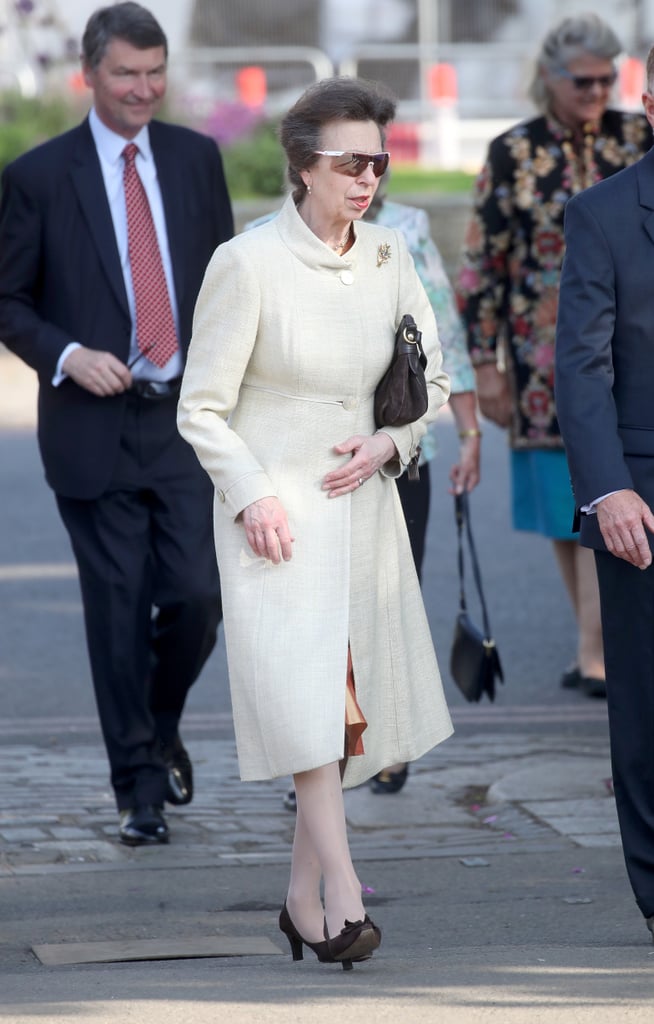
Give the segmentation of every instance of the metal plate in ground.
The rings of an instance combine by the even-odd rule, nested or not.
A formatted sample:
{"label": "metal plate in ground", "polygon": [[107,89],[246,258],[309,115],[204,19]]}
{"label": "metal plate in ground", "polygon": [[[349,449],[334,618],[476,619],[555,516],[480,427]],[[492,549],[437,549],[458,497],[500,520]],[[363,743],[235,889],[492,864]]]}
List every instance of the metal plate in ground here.
{"label": "metal plate in ground", "polygon": [[220,957],[281,955],[283,951],[266,937],[242,937],[211,936],[191,939],[156,939],[34,945],[31,949],[43,965],[52,966],[79,964]]}

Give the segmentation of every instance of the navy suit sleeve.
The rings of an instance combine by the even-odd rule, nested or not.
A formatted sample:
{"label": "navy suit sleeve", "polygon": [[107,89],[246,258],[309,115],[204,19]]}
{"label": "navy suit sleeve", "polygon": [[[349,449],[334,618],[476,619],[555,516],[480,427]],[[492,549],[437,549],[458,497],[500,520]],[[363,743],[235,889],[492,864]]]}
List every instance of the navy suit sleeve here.
{"label": "navy suit sleeve", "polygon": [[634,487],[631,475],[625,461],[613,391],[614,381],[613,349],[616,314],[616,288],[614,258],[609,240],[592,207],[582,194],[567,203],[565,215],[566,252],[561,277],[556,338],[555,371],[555,392],[558,419],[567,454],[576,502],[578,508],[611,491]]}
{"label": "navy suit sleeve", "polygon": [[2,176],[2,197],[0,203],[0,341],[40,374],[50,377],[54,374],[57,362],[64,349],[73,339],[65,332],[39,315],[36,299],[43,273],[42,258],[43,221],[36,190],[29,188],[21,179],[16,165],[10,165]]}

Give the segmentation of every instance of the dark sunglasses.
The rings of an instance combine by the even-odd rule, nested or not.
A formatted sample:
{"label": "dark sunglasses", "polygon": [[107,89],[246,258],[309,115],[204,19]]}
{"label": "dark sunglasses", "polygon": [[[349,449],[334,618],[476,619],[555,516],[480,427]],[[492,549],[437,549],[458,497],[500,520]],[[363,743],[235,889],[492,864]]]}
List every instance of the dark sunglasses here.
{"label": "dark sunglasses", "polygon": [[380,178],[389,166],[390,155],[387,151],[373,155],[349,151],[313,151],[317,154],[334,158],[333,169],[338,172],[353,177],[357,177],[363,174],[368,166],[371,166],[375,177]]}
{"label": "dark sunglasses", "polygon": [[571,81],[575,89],[582,91],[588,91],[596,84],[605,89],[611,88],[617,80],[617,71],[614,71],[607,75],[595,76],[575,75],[566,70],[561,70],[558,76],[567,78]]}

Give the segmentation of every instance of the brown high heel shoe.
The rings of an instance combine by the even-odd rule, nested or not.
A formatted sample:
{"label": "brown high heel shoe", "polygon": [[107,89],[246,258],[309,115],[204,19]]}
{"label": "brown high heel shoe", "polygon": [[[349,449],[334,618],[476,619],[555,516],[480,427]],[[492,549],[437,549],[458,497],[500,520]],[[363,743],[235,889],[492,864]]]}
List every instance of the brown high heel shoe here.
{"label": "brown high heel shoe", "polygon": [[328,944],[326,940],[315,943],[310,942],[300,935],[291,919],[285,902],[279,916],[279,928],[288,938],[292,953],[293,961],[298,961],[303,960],[303,945],[305,945],[313,951],[320,962],[335,962],[329,953]]}
{"label": "brown high heel shoe", "polygon": [[[303,944],[314,952],[319,962],[326,963],[341,963],[344,970],[352,970],[352,964],[369,958],[371,954],[368,952],[360,956],[355,952],[346,958],[333,956],[329,948],[329,942],[327,938],[323,941],[315,943],[307,940],[300,934],[291,919],[285,902],[279,917],[279,928],[288,938],[292,953],[293,961],[303,960]],[[377,946],[381,938],[380,931],[376,929],[378,936]],[[327,936],[327,927],[325,922],[324,929],[325,936]],[[366,916],[366,923],[371,924],[370,920]]]}
{"label": "brown high heel shoe", "polygon": [[381,931],[371,920],[367,913],[363,921],[350,922],[346,918],[344,926],[339,935],[333,938],[329,938],[326,922],[324,932],[330,957],[335,961],[342,962],[344,970],[351,970],[353,962],[357,962],[368,959],[372,956],[373,951],[378,948],[381,942]]}

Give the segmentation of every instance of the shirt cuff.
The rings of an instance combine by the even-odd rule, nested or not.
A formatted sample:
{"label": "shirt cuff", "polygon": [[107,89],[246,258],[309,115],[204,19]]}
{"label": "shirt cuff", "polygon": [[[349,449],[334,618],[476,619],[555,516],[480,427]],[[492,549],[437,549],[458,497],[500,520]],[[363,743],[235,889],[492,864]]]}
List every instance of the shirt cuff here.
{"label": "shirt cuff", "polygon": [[612,492],[609,492],[595,499],[588,504],[580,507],[580,512],[587,515],[596,514],[596,507],[600,502],[612,494],[617,493],[617,490]]}
{"label": "shirt cuff", "polygon": [[54,387],[58,387],[68,376],[62,369],[63,364],[68,355],[74,350],[82,347],[80,343],[74,342],[70,342],[64,349],[57,362],[54,375],[52,378],[51,382]]}

